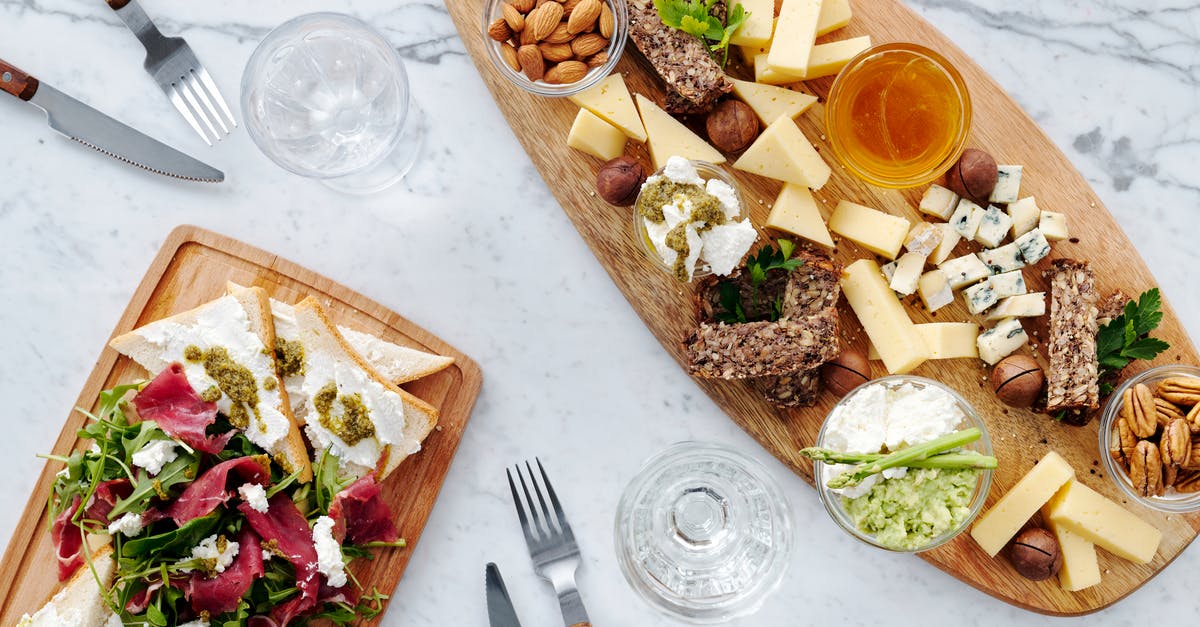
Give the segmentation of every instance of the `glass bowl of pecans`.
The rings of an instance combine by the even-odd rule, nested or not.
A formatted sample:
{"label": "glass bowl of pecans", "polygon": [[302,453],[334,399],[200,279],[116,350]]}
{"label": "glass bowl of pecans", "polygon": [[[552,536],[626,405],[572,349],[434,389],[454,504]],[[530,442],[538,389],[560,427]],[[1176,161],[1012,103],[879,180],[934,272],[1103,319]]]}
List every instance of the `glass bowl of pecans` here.
{"label": "glass bowl of pecans", "polygon": [[486,0],[482,17],[482,36],[495,70],[510,82],[528,92],[542,96],[559,97],[571,96],[591,87],[610,74],[620,58],[628,36],[628,12],[625,0]]}
{"label": "glass bowl of pecans", "polygon": [[1200,367],[1180,365],[1167,365],[1149,369],[1127,380],[1115,389],[1104,408],[1099,429],[1099,444],[1107,474],[1120,490],[1131,499],[1158,511],[1181,513],[1200,511]]}

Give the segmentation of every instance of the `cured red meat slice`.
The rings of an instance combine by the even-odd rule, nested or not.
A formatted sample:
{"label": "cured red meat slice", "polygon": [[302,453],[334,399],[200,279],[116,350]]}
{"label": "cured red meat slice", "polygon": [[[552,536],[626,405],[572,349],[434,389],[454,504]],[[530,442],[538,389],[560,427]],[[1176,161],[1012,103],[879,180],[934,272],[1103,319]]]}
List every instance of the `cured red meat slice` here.
{"label": "cured red meat slice", "polygon": [[213,615],[231,611],[237,607],[239,601],[248,590],[256,579],[264,574],[261,543],[258,536],[251,528],[242,528],[235,541],[239,544],[237,555],[225,571],[210,578],[202,572],[193,572],[186,591],[193,610],[197,612],[208,612]]}
{"label": "cured red meat slice", "polygon": [[87,519],[98,521],[107,526],[109,516],[117,501],[130,495],[132,491],[132,485],[128,479],[122,478],[103,482],[97,485],[92,498],[89,502],[84,515]]}
{"label": "cured red meat slice", "polygon": [[52,541],[55,547],[58,566],[58,573],[59,581],[66,581],[84,561],[82,554],[83,542],[82,531],[70,521],[81,506],[81,497],[77,494],[70,505],[53,522],[51,530]]}
{"label": "cured red meat slice", "polygon": [[242,457],[220,463],[206,471],[190,484],[185,489],[176,500],[167,507],[166,512],[180,527],[191,520],[208,514],[227,501],[233,496],[233,491],[227,487],[229,473],[233,472],[240,477],[241,483],[254,483],[260,485],[267,485],[270,476],[266,461],[253,457]]}
{"label": "cured red meat slice", "polygon": [[270,615],[279,624],[285,626],[295,617],[315,607],[320,583],[317,567],[317,557],[311,530],[305,518],[288,495],[281,493],[269,498],[267,512],[259,512],[244,502],[237,507],[245,516],[251,527],[260,537],[269,550],[284,557],[295,567],[299,595],[276,607]]}
{"label": "cured red meat slice", "polygon": [[142,420],[153,420],[164,432],[184,442],[194,449],[214,455],[222,450],[234,433],[226,433],[219,436],[210,436],[206,434],[207,427],[215,422],[217,414],[217,404],[204,401],[191,386],[185,375],[183,366],[177,362],[171,364],[160,373],[133,398],[133,404]]}
{"label": "cured red meat slice", "polygon": [[398,538],[398,532],[392,520],[392,512],[381,496],[381,491],[373,473],[368,473],[335,495],[330,507],[329,515],[335,522],[335,537],[339,542],[348,539],[351,544],[362,544],[370,542],[395,542]]}

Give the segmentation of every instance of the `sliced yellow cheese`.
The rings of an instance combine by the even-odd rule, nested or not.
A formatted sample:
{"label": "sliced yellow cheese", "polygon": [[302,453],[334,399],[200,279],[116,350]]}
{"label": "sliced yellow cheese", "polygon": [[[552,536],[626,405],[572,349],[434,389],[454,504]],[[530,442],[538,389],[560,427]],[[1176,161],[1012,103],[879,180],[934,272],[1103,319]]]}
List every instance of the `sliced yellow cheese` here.
{"label": "sliced yellow cheese", "polygon": [[916,324],[916,327],[928,347],[931,359],[978,358],[977,341],[979,326],[973,323],[948,322]]}
{"label": "sliced yellow cheese", "polygon": [[1049,501],[1061,487],[1074,477],[1074,471],[1066,460],[1054,451],[1050,451],[989,510],[978,519],[971,531],[971,535],[983,550],[990,556],[996,556],[1033,514]]}
{"label": "sliced yellow cheese", "polygon": [[569,97],[570,101],[590,111],[624,132],[629,138],[639,142],[645,142],[647,138],[644,126],[623,77],[620,73],[614,73],[589,89]]}
{"label": "sliced yellow cheese", "polygon": [[724,163],[726,159],[722,154],[682,124],[643,95],[637,93],[636,100],[646,132],[650,155],[656,169],[662,168],[671,156],[679,156],[687,159],[703,161],[716,164]]}
{"label": "sliced yellow cheese", "polygon": [[810,108],[817,100],[816,96],[780,87],[749,82],[730,78],[735,96],[751,107],[764,125],[768,125],[783,116],[793,119]]}
{"label": "sliced yellow cheese", "polygon": [[627,138],[622,131],[586,109],[580,109],[570,130],[567,141],[568,146],[607,161],[623,154]]}
{"label": "sliced yellow cheese", "polygon": [[848,25],[852,17],[852,13],[849,0],[823,0],[817,23],[817,36],[823,35]]}
{"label": "sliced yellow cheese", "polygon": [[875,347],[873,343],[868,338],[867,355],[868,360],[880,360],[881,358],[878,351]]}
{"label": "sliced yellow cheese", "polygon": [[830,230],[854,242],[870,251],[890,259],[895,259],[908,235],[911,225],[907,219],[843,200],[839,202],[829,220],[828,226]]}
{"label": "sliced yellow cheese", "polygon": [[805,79],[798,74],[781,70],[770,65],[768,52],[763,52],[754,56],[753,67],[754,65],[755,82],[763,84],[776,85],[781,85],[799,82]]}
{"label": "sliced yellow cheese", "polygon": [[798,184],[814,189],[820,189],[830,177],[832,171],[791,118],[785,115],[774,120],[734,164],[734,168],[770,178]]}
{"label": "sliced yellow cheese", "polygon": [[1100,547],[1120,557],[1139,563],[1148,563],[1154,558],[1161,540],[1161,531],[1113,501],[1077,481],[1072,481],[1061,487],[1046,506],[1045,511],[1048,519]]}
{"label": "sliced yellow cheese", "polygon": [[754,69],[756,57],[761,54],[766,54],[768,50],[768,46],[733,46],[739,55],[743,63],[751,69]]}
{"label": "sliced yellow cheese", "polygon": [[774,0],[737,0],[748,14],[745,20],[731,36],[729,42],[734,45],[749,46],[766,46],[771,41],[774,25]]}
{"label": "sliced yellow cheese", "polygon": [[777,30],[780,35],[772,40],[767,64],[779,71],[804,78],[817,32],[817,26],[821,9],[822,0],[784,0],[780,9]]}
{"label": "sliced yellow cheese", "polygon": [[845,268],[840,281],[843,293],[890,373],[905,373],[914,369],[928,358],[928,349],[901,303],[886,281],[877,263],[870,259],[861,259]]}
{"label": "sliced yellow cheese", "polygon": [[804,80],[810,80],[836,74],[853,58],[871,46],[871,40],[869,36],[863,36],[844,40],[820,44],[813,46],[808,66],[804,75]]}
{"label": "sliced yellow cheese", "polygon": [[820,212],[818,205],[807,187],[790,183],[785,183],[771,210],[766,223],[767,227],[796,235],[816,243],[832,248],[834,244]]}
{"label": "sliced yellow cheese", "polygon": [[1096,550],[1094,544],[1053,521],[1043,507],[1043,518],[1047,526],[1057,539],[1062,557],[1062,565],[1058,575],[1060,586],[1064,591],[1073,592],[1101,583],[1101,574],[1099,569]]}

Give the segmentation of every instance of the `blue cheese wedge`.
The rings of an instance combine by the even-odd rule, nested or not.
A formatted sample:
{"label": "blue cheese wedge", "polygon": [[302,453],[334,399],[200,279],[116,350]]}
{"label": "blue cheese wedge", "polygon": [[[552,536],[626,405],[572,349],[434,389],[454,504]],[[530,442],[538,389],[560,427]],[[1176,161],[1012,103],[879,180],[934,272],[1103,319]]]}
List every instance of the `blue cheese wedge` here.
{"label": "blue cheese wedge", "polygon": [[940,269],[935,268],[921,276],[918,283],[918,291],[923,302],[928,310],[932,312],[952,303],[954,299],[953,292],[950,286],[945,273]]}
{"label": "blue cheese wedge", "polygon": [[989,198],[990,203],[1011,203],[1017,201],[1020,187],[1023,166],[1015,165],[999,165],[998,170],[998,177],[997,182]]}
{"label": "blue cheese wedge", "polygon": [[1014,242],[994,249],[981,251],[977,256],[985,264],[992,274],[999,274],[1022,268],[1025,264],[1017,244]]}
{"label": "blue cheese wedge", "polygon": [[939,267],[944,272],[951,288],[955,290],[974,283],[989,276],[991,272],[985,263],[977,255],[970,254],[943,262]]}
{"label": "blue cheese wedge", "polygon": [[996,248],[1006,237],[1012,224],[1011,217],[994,205],[989,205],[983,214],[974,238],[979,243],[989,248]]}
{"label": "blue cheese wedge", "polygon": [[1025,263],[1030,265],[1034,264],[1049,255],[1051,247],[1047,239],[1039,228],[1035,228],[1018,238],[1015,242]]}
{"label": "blue cheese wedge", "polygon": [[1013,239],[1018,238],[1038,226],[1041,212],[1037,206],[1034,196],[1029,196],[1007,205],[1007,211],[1012,223],[1011,231]]}
{"label": "blue cheese wedge", "polygon": [[932,254],[941,242],[943,237],[943,230],[937,225],[926,222],[918,222],[910,231],[905,243],[905,248],[909,251],[927,257]]}
{"label": "blue cheese wedge", "polygon": [[880,267],[881,272],[885,278],[886,281],[890,284],[895,274],[898,265],[896,261],[892,261]]}
{"label": "blue cheese wedge", "polygon": [[1040,215],[1038,227],[1042,232],[1044,236],[1047,240],[1056,241],[1064,240],[1070,237],[1067,223],[1067,219],[1064,214],[1047,211],[1042,211]]}
{"label": "blue cheese wedge", "polygon": [[902,295],[910,295],[917,291],[919,281],[925,262],[926,256],[913,252],[908,252],[903,255],[895,262],[896,266],[889,282],[892,289]]}
{"label": "blue cheese wedge", "polygon": [[1045,292],[1036,292],[1012,296],[1004,299],[987,315],[986,320],[1000,320],[1006,318],[1031,317],[1038,317],[1046,314]]}
{"label": "blue cheese wedge", "polygon": [[958,203],[949,221],[952,227],[964,238],[970,240],[974,238],[977,230],[983,218],[985,210],[975,203],[963,197]]}
{"label": "blue cheese wedge", "polygon": [[979,335],[977,339],[977,346],[980,358],[990,365],[994,365],[1005,357],[1013,353],[1028,342],[1028,337],[1024,329],[1018,320],[1014,318],[1009,318],[1001,321],[994,327]]}
{"label": "blue cheese wedge", "polygon": [[988,281],[998,299],[1002,299],[1018,295],[1026,294],[1028,290],[1022,274],[1020,270],[1016,270],[992,276]]}
{"label": "blue cheese wedge", "polygon": [[942,235],[941,239],[938,245],[930,255],[928,261],[935,265],[939,265],[946,260],[953,254],[953,250],[962,239],[961,235],[948,223],[933,225],[941,231]]}
{"label": "blue cheese wedge", "polygon": [[993,287],[990,280],[978,283],[964,290],[963,295],[968,311],[973,314],[979,314],[997,303],[999,300]]}
{"label": "blue cheese wedge", "polygon": [[928,215],[939,218],[944,221],[949,221],[957,206],[960,198],[954,192],[937,184],[933,184],[925,192],[918,207],[919,211]]}

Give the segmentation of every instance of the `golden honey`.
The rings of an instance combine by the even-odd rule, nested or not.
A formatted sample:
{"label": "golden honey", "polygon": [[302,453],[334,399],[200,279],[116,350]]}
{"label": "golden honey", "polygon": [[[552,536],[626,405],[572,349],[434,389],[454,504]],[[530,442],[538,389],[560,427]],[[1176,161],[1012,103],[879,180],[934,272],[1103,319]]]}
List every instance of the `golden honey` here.
{"label": "golden honey", "polygon": [[868,182],[879,186],[898,188],[915,186],[930,182],[951,167],[963,150],[970,127],[971,105],[965,85],[957,71],[941,56],[929,49],[914,44],[892,43],[868,49],[844,68],[831,89],[826,108],[826,127],[835,155],[848,170]]}

